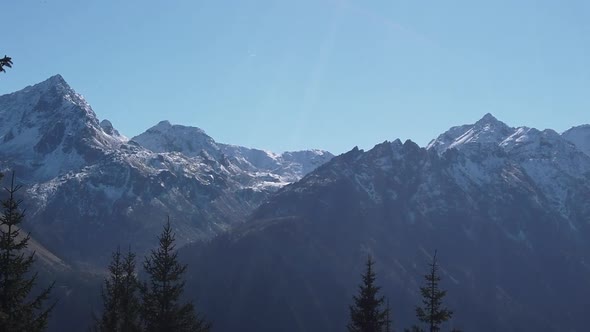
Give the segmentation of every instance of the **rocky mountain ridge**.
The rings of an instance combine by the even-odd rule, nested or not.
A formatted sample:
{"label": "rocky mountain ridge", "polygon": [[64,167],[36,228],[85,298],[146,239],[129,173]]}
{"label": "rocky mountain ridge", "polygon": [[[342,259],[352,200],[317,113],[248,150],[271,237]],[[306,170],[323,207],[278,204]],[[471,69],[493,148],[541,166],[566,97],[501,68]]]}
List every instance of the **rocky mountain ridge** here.
{"label": "rocky mountain ridge", "polygon": [[[211,237],[227,229],[233,223],[240,222],[265,199],[280,187],[297,180],[312,168],[330,159],[333,155],[324,151],[314,150],[290,153],[301,157],[291,159],[254,149],[218,144],[200,129],[169,124],[166,120],[131,140],[120,134],[108,120],[99,121],[89,104],[67,84],[61,76],[56,75],[43,82],[8,95],[0,96],[0,169],[5,172],[15,170],[19,181],[26,183],[29,226],[35,238],[57,254],[78,261],[94,261],[98,256],[103,257],[118,244],[128,243],[130,238],[134,239],[133,245],[143,251],[168,215],[181,235],[181,244]],[[273,162],[267,167],[260,167],[260,152]],[[170,145],[156,144],[170,138],[170,133],[179,135]]]}
{"label": "rocky mountain ridge", "polygon": [[[196,271],[208,271],[207,275],[193,273],[190,283],[193,292],[206,304],[207,314],[218,322],[219,331],[233,331],[242,323],[257,331],[273,331],[279,323],[283,331],[323,331],[344,329],[347,321],[347,306],[355,292],[367,253],[375,258],[379,283],[390,300],[394,315],[394,327],[399,330],[414,324],[414,306],[420,302],[418,288],[433,251],[438,249],[442,264],[443,288],[448,289],[447,304],[457,312],[447,328],[478,331],[583,331],[589,322],[583,310],[590,294],[590,266],[588,262],[590,250],[590,158],[572,138],[552,131],[510,127],[487,114],[477,123],[453,128],[423,149],[411,141],[384,142],[367,151],[355,149],[334,158],[299,181],[284,188],[253,212],[251,220],[205,246],[185,248],[184,255]],[[252,320],[258,315],[274,319]]]}

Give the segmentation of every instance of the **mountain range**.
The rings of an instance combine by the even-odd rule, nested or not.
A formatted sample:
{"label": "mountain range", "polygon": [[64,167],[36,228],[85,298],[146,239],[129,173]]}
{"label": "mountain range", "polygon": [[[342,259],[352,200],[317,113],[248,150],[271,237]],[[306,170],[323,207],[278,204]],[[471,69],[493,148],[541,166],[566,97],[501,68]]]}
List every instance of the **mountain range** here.
{"label": "mountain range", "polygon": [[129,139],[119,133],[108,120],[99,121],[89,104],[68,85],[59,74],[43,82],[0,97],[0,169],[6,173],[14,170],[19,181],[26,184],[26,202],[28,214],[28,226],[34,238],[60,257],[72,262],[92,262],[106,258],[111,250],[119,244],[134,238],[132,245],[140,251],[150,247],[152,239],[168,216],[173,220],[181,244],[210,238],[240,221],[277,189],[300,178],[309,171],[333,157],[329,152],[318,150],[299,151],[280,154],[238,146],[217,143],[201,129],[161,122],[137,137]]}
{"label": "mountain range", "polygon": [[[99,121],[89,104],[58,75],[38,84],[0,98],[0,170],[5,173],[15,170],[19,181],[25,185],[26,226],[35,240],[35,247],[44,251],[48,268],[79,276],[103,268],[110,252],[120,244],[145,253],[168,216],[177,234],[183,260],[189,264],[188,290],[200,310],[213,320],[216,331],[337,331],[345,329],[349,306],[368,254],[376,260],[377,278],[392,307],[397,331],[414,323],[414,307],[419,301],[419,286],[434,249],[439,251],[444,289],[448,289],[447,304],[456,311],[449,325],[467,331],[584,331],[590,322],[586,312],[590,301],[590,126],[584,124],[561,133],[525,127],[511,127],[488,114],[473,124],[453,127],[422,147],[410,141],[386,141],[365,152],[357,148],[336,157],[322,150],[276,153],[217,142],[201,129],[162,122],[130,140],[116,130],[108,120]],[[65,307],[79,306],[84,295],[74,292],[78,298],[62,301]],[[63,285],[69,291],[75,286]]]}
{"label": "mountain range", "polygon": [[348,317],[348,306],[356,290],[367,254],[377,261],[377,279],[391,304],[395,328],[399,330],[414,323],[414,307],[420,303],[419,287],[435,249],[439,252],[443,288],[448,290],[446,302],[456,313],[448,326],[467,331],[585,331],[590,321],[587,312],[590,289],[590,158],[586,149],[590,132],[588,126],[575,127],[560,135],[554,131],[523,127],[512,128],[488,114],[476,123],[452,128],[422,148],[410,141],[384,142],[367,151],[355,149],[334,158],[297,182],[284,187],[252,213],[249,220],[205,245],[187,246],[183,252],[191,268],[190,290],[221,331],[236,331],[245,326],[254,331],[336,331],[345,329]]}

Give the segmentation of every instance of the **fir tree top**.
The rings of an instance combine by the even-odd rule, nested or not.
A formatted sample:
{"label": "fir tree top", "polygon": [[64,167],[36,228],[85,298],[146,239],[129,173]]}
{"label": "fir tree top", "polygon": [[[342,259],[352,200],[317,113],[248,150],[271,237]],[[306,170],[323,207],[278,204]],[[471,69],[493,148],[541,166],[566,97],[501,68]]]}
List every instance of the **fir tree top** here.
{"label": "fir tree top", "polygon": [[441,324],[451,319],[453,312],[447,308],[443,307],[442,301],[447,291],[439,289],[439,283],[441,279],[438,274],[437,251],[435,251],[432,261],[429,265],[430,267],[429,273],[424,276],[426,282],[424,286],[419,288],[423,299],[422,298],[423,307],[416,307],[416,313],[419,321],[428,324],[430,332],[440,331]]}
{"label": "fir tree top", "polygon": [[145,258],[144,268],[149,277],[149,281],[142,284],[140,291],[142,298],[141,316],[146,332],[165,332],[169,331],[192,332],[209,331],[210,324],[198,317],[194,310],[192,303],[181,303],[181,296],[183,292],[185,283],[182,277],[188,266],[178,262],[178,254],[174,244],[175,238],[168,218],[168,220],[159,238],[159,245],[157,249],[152,250],[149,256]]}
{"label": "fir tree top", "polygon": [[348,325],[348,331],[353,332],[380,332],[387,327],[389,318],[388,315],[388,308],[382,309],[385,300],[384,296],[377,295],[381,287],[375,285],[376,275],[373,269],[374,262],[369,255],[366,264],[366,271],[362,276],[362,283],[359,287],[359,294],[353,297],[354,304],[350,306],[350,322]]}

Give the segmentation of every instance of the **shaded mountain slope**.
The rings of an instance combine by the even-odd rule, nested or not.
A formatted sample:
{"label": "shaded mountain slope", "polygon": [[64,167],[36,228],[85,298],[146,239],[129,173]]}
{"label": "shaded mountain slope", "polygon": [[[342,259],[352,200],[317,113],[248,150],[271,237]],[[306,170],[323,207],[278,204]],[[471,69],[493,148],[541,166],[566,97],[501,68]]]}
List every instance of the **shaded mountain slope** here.
{"label": "shaded mountain slope", "polygon": [[[240,328],[261,331],[314,331],[343,330],[347,322],[348,306],[355,291],[366,254],[372,254],[377,262],[378,281],[391,301],[396,328],[400,329],[414,322],[414,307],[419,301],[418,287],[433,251],[437,248],[441,256],[443,287],[449,290],[448,303],[457,313],[450,325],[472,331],[583,331],[590,321],[584,313],[590,291],[589,236],[590,222],[590,158],[553,131],[512,129],[487,115],[472,133],[474,137],[486,137],[483,141],[472,140],[470,145],[457,144],[449,149],[421,148],[411,142],[385,142],[366,152],[356,149],[335,158],[297,182],[282,189],[269,201],[256,210],[249,222],[204,246],[188,248],[183,252],[193,271],[190,283],[193,292],[216,323],[219,331],[233,331]],[[499,130],[499,137],[492,139],[484,132],[496,124],[509,130]],[[457,138],[474,128],[466,126]]]}

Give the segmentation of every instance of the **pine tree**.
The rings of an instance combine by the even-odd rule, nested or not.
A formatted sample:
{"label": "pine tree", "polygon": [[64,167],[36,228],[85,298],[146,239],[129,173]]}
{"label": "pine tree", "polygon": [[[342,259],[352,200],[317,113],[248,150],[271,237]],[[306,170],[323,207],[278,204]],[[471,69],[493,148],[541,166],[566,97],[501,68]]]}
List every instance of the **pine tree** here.
{"label": "pine tree", "polygon": [[422,297],[423,307],[417,307],[416,310],[417,318],[422,322],[427,324],[430,332],[440,331],[441,324],[449,320],[452,316],[453,312],[443,306],[442,301],[447,291],[439,289],[439,283],[441,279],[438,274],[437,253],[436,250],[430,265],[430,269],[429,273],[425,275],[426,284],[422,287],[420,289]]}
{"label": "pine tree", "polygon": [[54,305],[45,308],[45,303],[48,299],[53,285],[43,290],[36,297],[30,294],[37,281],[37,273],[29,274],[34,261],[34,253],[28,255],[24,252],[28,245],[30,238],[29,234],[21,235],[20,225],[24,218],[24,214],[20,209],[21,200],[17,200],[15,196],[21,186],[15,186],[15,177],[13,173],[10,187],[5,189],[8,194],[8,198],[2,202],[3,213],[0,217],[0,332],[42,331],[45,329],[49,315]]}
{"label": "pine tree", "polygon": [[183,293],[184,283],[181,276],[186,272],[187,265],[182,265],[178,261],[174,243],[175,239],[169,220],[159,238],[159,247],[151,252],[144,262],[144,268],[149,277],[149,281],[142,284],[140,288],[142,303],[141,317],[146,332],[159,332],[178,331],[204,332],[210,330],[210,324],[197,315],[191,303],[180,304],[180,297]]}
{"label": "pine tree", "polygon": [[139,320],[140,305],[137,292],[139,284],[135,274],[135,254],[129,250],[126,256],[122,257],[121,251],[118,247],[117,250],[112,256],[112,261],[109,266],[110,275],[105,281],[102,295],[104,306],[103,314],[98,324],[98,331],[105,332],[132,332],[141,331]]}
{"label": "pine tree", "polygon": [[0,58],[0,72],[5,72],[5,67],[11,68],[13,63],[11,58],[5,55],[3,58]]}
{"label": "pine tree", "polygon": [[378,296],[379,289],[381,288],[375,285],[376,275],[373,269],[374,262],[369,255],[366,265],[366,272],[362,276],[363,281],[359,288],[359,295],[353,297],[354,305],[350,306],[350,322],[347,327],[349,332],[382,332],[389,324],[389,308],[382,309],[385,299],[383,296]]}

